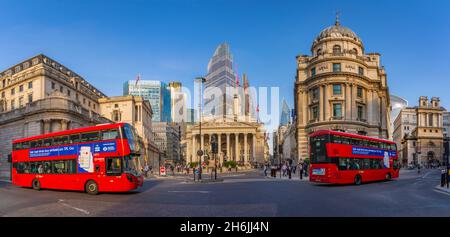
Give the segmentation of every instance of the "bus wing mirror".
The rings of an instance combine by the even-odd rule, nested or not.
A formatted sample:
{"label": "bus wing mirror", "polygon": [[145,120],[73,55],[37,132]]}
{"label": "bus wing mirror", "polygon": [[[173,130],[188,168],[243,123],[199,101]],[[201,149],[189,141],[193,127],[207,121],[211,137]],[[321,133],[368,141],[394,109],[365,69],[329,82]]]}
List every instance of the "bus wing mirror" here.
{"label": "bus wing mirror", "polygon": [[9,154],[8,155],[7,161],[10,163],[12,163],[12,156],[13,155]]}

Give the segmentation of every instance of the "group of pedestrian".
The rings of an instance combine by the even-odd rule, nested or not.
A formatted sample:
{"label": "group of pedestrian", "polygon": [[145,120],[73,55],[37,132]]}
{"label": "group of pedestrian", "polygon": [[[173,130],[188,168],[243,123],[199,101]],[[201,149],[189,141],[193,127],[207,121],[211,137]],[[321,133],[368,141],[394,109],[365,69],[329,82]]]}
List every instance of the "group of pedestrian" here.
{"label": "group of pedestrian", "polygon": [[264,176],[268,175],[269,168],[270,170],[270,176],[275,178],[276,176],[277,170],[280,170],[282,178],[283,177],[287,177],[291,179],[293,174],[297,174],[296,173],[298,169],[300,179],[303,179],[303,176],[307,177],[308,175],[308,164],[302,161],[297,164],[297,165],[289,163],[290,162],[284,162],[283,164],[275,165],[274,164],[270,165],[267,163],[263,164]]}

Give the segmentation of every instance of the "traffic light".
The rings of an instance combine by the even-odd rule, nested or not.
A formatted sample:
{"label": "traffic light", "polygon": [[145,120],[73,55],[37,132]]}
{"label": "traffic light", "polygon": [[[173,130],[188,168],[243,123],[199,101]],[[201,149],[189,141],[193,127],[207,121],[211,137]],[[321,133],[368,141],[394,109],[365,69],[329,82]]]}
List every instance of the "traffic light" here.
{"label": "traffic light", "polygon": [[449,144],[449,140],[447,139],[445,139],[444,144],[444,155],[445,157],[449,156],[450,151]]}

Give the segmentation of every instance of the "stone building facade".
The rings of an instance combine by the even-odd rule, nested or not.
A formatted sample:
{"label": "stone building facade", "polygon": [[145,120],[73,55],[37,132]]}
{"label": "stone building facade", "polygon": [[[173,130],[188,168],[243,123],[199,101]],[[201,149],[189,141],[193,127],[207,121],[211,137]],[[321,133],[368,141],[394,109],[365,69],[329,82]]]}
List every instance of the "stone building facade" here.
{"label": "stone building facade", "polygon": [[335,130],[381,138],[390,138],[390,99],[385,70],[380,61],[380,53],[366,53],[362,41],[354,32],[340,24],[338,19],[335,24],[323,30],[314,41],[311,47],[311,56],[305,55],[297,56],[297,73],[294,91],[297,131],[298,158],[305,159],[308,155],[307,151],[308,143],[308,134],[321,129]]}
{"label": "stone building facade", "polygon": [[[400,116],[403,112],[403,119],[402,121],[399,115],[396,126],[400,128],[396,130],[396,133],[402,133],[401,129],[410,126],[409,130],[413,130],[409,133],[405,132],[401,142],[402,161],[404,165],[418,165],[416,164],[424,165],[435,164],[439,162],[443,162],[443,157],[444,149],[443,145],[444,141],[443,125],[443,116],[445,109],[440,104],[440,99],[437,97],[432,97],[430,102],[427,96],[421,96],[419,100],[419,105],[412,108],[406,108],[401,111]],[[413,120],[405,119],[405,115],[412,115]]]}
{"label": "stone building facade", "polygon": [[69,129],[110,122],[109,120],[100,116],[98,99],[106,96],[74,72],[46,56],[41,54],[24,61],[0,73],[0,178],[9,177],[10,165],[7,161],[8,154],[10,154],[13,140],[20,138],[32,136]]}
{"label": "stone building facade", "polygon": [[154,168],[158,159],[159,151],[154,141],[152,131],[152,109],[149,101],[137,96],[127,95],[129,96],[118,96],[99,99],[100,110],[100,114],[104,117],[114,122],[125,122],[134,126],[138,134],[142,140],[142,145],[144,148],[145,152],[142,156],[141,165],[152,165]]}
{"label": "stone building facade", "polygon": [[[221,121],[211,122],[210,121],[201,124],[201,136],[200,133],[200,124],[189,125],[186,134],[187,163],[204,161],[208,158],[212,159],[211,144],[213,137],[218,144],[218,151],[219,151],[217,159],[219,165],[223,164],[224,161],[236,161],[238,164],[250,166],[254,162],[262,163],[268,160],[266,149],[267,151],[263,125],[259,123],[245,122],[225,122]],[[205,154],[201,157],[197,156],[197,151],[201,149]]]}
{"label": "stone building facade", "polygon": [[155,143],[161,153],[161,164],[168,162],[174,164],[182,163],[181,158],[181,154],[180,150],[181,144],[180,145],[181,135],[181,125],[177,123],[161,122],[155,122],[152,127],[152,130]]}

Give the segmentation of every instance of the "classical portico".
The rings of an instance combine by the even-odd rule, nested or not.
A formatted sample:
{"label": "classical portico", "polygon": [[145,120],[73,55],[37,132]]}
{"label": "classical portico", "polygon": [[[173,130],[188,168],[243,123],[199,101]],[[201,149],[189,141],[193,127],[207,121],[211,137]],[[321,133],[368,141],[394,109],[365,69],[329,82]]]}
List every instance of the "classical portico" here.
{"label": "classical portico", "polygon": [[[222,165],[224,161],[235,161],[241,165],[249,165],[255,162],[264,162],[264,130],[262,124],[247,122],[229,122],[225,123],[207,122],[202,124],[201,135],[200,134],[199,124],[189,126],[187,130],[186,138],[188,142],[187,147],[187,163],[203,161],[207,159],[213,159],[213,155],[211,152],[211,142],[213,137],[218,144],[218,153],[216,158],[220,165]],[[205,154],[201,157],[196,155],[199,149],[203,150]]]}

